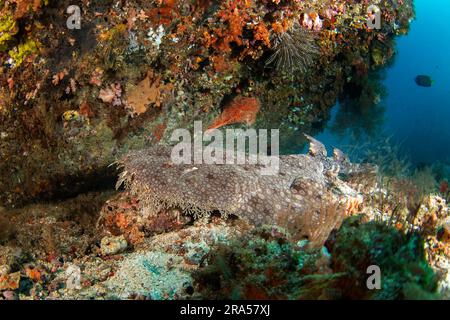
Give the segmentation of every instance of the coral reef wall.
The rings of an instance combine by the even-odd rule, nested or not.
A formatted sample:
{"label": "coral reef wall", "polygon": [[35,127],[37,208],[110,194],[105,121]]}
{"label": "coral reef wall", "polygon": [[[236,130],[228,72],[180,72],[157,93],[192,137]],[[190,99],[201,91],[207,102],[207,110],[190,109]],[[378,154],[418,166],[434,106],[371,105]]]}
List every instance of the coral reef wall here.
{"label": "coral reef wall", "polygon": [[[382,10],[382,29],[374,30],[366,28],[368,1],[326,0],[322,1],[274,0],[201,0],[109,1],[0,0],[0,206],[16,206],[36,198],[66,197],[87,189],[97,189],[109,184],[115,173],[107,167],[126,152],[167,140],[172,129],[179,127],[190,127],[195,119],[204,121],[205,126],[211,123],[235,97],[258,97],[261,111],[256,120],[255,126],[276,125],[285,130],[285,134],[296,134],[297,130],[312,130],[329,117],[329,110],[347,83],[360,83],[370,70],[385,65],[393,55],[393,36],[407,32],[409,22],[413,15],[412,1],[381,0],[378,5]],[[67,20],[71,18],[66,9],[71,5],[79,5],[81,29],[68,29]]]}

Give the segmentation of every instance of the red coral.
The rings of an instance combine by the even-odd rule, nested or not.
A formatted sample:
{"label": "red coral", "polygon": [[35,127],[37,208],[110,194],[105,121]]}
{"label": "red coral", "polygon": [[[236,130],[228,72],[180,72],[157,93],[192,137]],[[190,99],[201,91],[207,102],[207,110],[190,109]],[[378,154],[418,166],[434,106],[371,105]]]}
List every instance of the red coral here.
{"label": "red coral", "polygon": [[[207,46],[215,45],[218,50],[227,52],[231,51],[231,43],[235,43],[239,46],[243,45],[242,33],[246,25],[250,18],[248,10],[251,6],[251,1],[247,0],[241,0],[237,1],[227,1],[217,14],[218,19],[225,24],[226,28],[213,28],[214,35],[205,34],[205,41]],[[215,39],[212,42],[211,39]]]}
{"label": "red coral", "polygon": [[270,37],[270,33],[264,23],[258,23],[254,29],[255,31],[254,35],[254,39],[257,41],[262,41],[266,46],[270,48],[271,46]]}
{"label": "red coral", "polygon": [[41,0],[13,0],[10,2],[15,3],[15,10],[14,15],[15,19],[20,19],[24,17],[26,15],[31,12],[36,12],[40,9],[42,5]]}
{"label": "red coral", "polygon": [[155,139],[156,142],[158,142],[162,139],[167,128],[167,124],[166,123],[162,123],[162,124],[157,125],[154,131],[153,130],[153,135]]}
{"label": "red coral", "polygon": [[226,58],[220,55],[216,55],[218,56],[212,56],[211,59],[213,63],[214,69],[217,73],[221,73],[225,72],[230,69],[230,65]]}
{"label": "red coral", "polygon": [[162,25],[167,26],[171,24],[174,18],[179,17],[179,12],[177,11],[176,4],[177,6],[176,0],[158,0],[160,7],[158,7],[153,9],[149,12],[148,16],[154,25]]}
{"label": "red coral", "polygon": [[116,235],[123,235],[130,244],[135,246],[143,242],[144,238],[151,235],[181,229],[189,220],[181,218],[179,212],[175,210],[163,210],[156,215],[143,219],[141,217],[141,206],[136,198],[126,192],[117,195],[117,196],[108,200],[102,209],[101,216],[99,220],[99,226],[103,232],[107,232]]}
{"label": "red coral", "polygon": [[87,102],[82,102],[79,108],[79,113],[83,116],[87,118],[90,118],[94,116],[94,114],[90,106]]}

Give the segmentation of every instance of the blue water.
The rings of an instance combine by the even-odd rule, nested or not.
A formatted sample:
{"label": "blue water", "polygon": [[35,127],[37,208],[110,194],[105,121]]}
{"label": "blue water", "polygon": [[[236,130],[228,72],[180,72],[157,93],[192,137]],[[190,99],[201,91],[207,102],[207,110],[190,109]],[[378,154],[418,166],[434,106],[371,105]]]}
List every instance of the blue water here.
{"label": "blue water", "polygon": [[[336,127],[336,120],[342,110],[342,106],[338,105],[332,110],[332,117],[324,132],[315,136],[328,145],[348,149],[350,143],[363,143],[350,138],[352,132],[361,132],[367,131],[367,123],[375,115],[381,116],[379,127],[375,128],[375,135],[392,137],[391,142],[401,147],[402,152],[410,158],[412,163],[418,164],[422,163],[429,164],[438,162],[450,164],[450,0],[415,0],[416,19],[412,23],[408,35],[397,37],[396,56],[393,64],[384,72],[384,78],[381,83],[387,91],[387,96],[382,98],[380,105],[384,105],[384,114],[381,107],[378,114],[375,105],[372,114],[363,112],[360,116],[367,118],[349,123],[343,134],[338,134],[331,128]],[[430,75],[436,83],[430,88],[420,87],[415,83],[414,78],[420,74]]]}

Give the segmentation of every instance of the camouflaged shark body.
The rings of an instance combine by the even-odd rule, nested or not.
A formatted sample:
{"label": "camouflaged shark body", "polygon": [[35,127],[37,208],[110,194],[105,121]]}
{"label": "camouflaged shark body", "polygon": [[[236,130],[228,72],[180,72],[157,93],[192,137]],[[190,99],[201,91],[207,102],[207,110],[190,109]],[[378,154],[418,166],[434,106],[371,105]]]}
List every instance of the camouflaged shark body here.
{"label": "camouflaged shark body", "polygon": [[287,228],[299,239],[306,239],[316,244],[323,244],[332,229],[339,227],[345,216],[347,202],[358,197],[357,193],[337,177],[340,171],[349,172],[359,167],[351,164],[341,151],[336,150],[333,158],[328,158],[325,147],[315,139],[307,136],[310,141],[310,154],[290,155],[280,156],[280,165],[278,175],[261,175],[261,166],[249,164],[237,165],[216,165],[202,164],[176,165],[171,162],[171,147],[157,146],[128,154],[120,163],[123,169],[117,185],[124,183],[145,207],[144,214],[155,215],[164,208],[177,207],[196,216],[203,216],[217,211],[225,215],[234,215],[255,225],[276,224]]}

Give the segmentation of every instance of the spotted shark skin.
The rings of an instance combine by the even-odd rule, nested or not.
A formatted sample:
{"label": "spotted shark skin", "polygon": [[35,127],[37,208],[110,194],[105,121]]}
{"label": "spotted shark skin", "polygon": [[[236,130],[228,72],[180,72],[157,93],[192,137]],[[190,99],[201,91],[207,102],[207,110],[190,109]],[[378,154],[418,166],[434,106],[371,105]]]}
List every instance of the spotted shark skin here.
{"label": "spotted shark skin", "polygon": [[358,193],[339,178],[339,171],[347,173],[363,169],[359,166],[351,164],[341,151],[335,150],[333,158],[327,157],[326,149],[320,142],[307,135],[310,145],[309,154],[281,155],[278,175],[261,175],[261,165],[248,164],[248,158],[246,164],[214,164],[174,164],[171,160],[171,147],[159,145],[146,149],[129,153],[119,163],[122,170],[117,185],[124,184],[140,201],[144,207],[143,214],[156,215],[164,208],[177,207],[195,216],[203,216],[219,211],[223,216],[234,215],[256,226],[267,225],[278,225],[285,227],[299,239],[305,239],[316,245],[322,245],[332,230],[339,227],[345,217],[347,201],[358,197]]}

